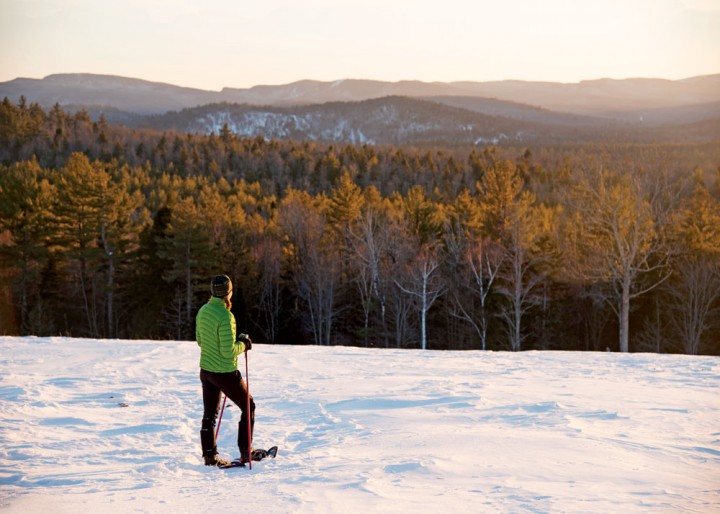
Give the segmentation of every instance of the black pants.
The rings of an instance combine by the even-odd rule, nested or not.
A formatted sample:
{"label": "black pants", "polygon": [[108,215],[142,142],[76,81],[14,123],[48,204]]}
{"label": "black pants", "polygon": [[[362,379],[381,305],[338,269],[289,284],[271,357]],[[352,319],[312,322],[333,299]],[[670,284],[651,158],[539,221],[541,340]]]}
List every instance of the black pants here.
{"label": "black pants", "polygon": [[[213,454],[217,453],[215,441],[215,426],[220,407],[221,393],[223,393],[240,409],[242,413],[238,428],[238,446],[240,450],[241,456],[246,456],[252,447],[251,441],[254,427],[255,407],[254,399],[250,395],[250,438],[248,438],[247,406],[248,400],[248,390],[239,371],[224,373],[216,373],[200,369],[200,378],[202,385],[204,408],[201,435],[201,440],[204,454]],[[250,446],[248,449],[248,441],[250,441]]]}

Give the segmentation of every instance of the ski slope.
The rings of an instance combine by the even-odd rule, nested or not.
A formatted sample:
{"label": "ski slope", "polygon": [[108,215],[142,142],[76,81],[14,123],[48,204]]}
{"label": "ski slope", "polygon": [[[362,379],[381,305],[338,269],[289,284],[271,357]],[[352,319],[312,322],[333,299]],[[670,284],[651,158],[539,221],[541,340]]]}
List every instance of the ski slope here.
{"label": "ski slope", "polygon": [[[202,465],[199,438],[202,403],[198,372],[199,350],[195,342],[0,337],[0,511],[11,513],[192,513],[213,511],[267,513],[436,513],[440,512],[543,513],[713,513],[720,512],[720,358],[640,354],[545,352],[510,353],[389,350],[356,348],[255,345],[249,355],[251,391],[258,405],[254,447],[280,446],[279,458],[254,464],[253,469],[220,470]],[[234,405],[224,412],[218,444],[221,455],[235,458],[239,411]]]}

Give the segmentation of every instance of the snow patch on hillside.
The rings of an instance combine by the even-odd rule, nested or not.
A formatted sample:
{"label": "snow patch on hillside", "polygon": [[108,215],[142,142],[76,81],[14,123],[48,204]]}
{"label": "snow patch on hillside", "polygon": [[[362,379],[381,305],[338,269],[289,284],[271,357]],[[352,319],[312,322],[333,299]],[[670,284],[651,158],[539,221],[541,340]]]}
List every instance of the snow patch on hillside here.
{"label": "snow patch on hillside", "polygon": [[209,113],[195,121],[188,129],[193,132],[208,134],[221,132],[225,126],[236,135],[243,137],[254,137],[259,135],[269,139],[277,138],[282,139],[291,138],[313,140],[346,141],[352,143],[367,143],[374,144],[374,141],[366,137],[362,131],[354,127],[346,120],[338,120],[328,125],[327,121],[321,115],[314,113],[302,115],[259,111],[255,111],[238,114],[232,114],[226,110]]}
{"label": "snow patch on hillside", "polygon": [[338,113],[310,112],[302,114],[255,110],[241,112],[226,110],[210,111],[186,126],[186,131],[204,134],[218,134],[226,127],[233,133],[242,137],[263,137],[267,139],[290,139],[339,142],[354,144],[375,144],[379,141],[392,141],[398,143],[437,138],[441,140],[450,134],[454,134],[459,138],[458,143],[464,142],[477,144],[496,144],[513,139],[518,142],[524,140],[524,135],[519,132],[512,136],[501,132],[495,133],[471,124],[448,125],[447,120],[425,119],[404,113],[395,105],[382,105],[375,109],[370,109],[361,120],[344,117]]}

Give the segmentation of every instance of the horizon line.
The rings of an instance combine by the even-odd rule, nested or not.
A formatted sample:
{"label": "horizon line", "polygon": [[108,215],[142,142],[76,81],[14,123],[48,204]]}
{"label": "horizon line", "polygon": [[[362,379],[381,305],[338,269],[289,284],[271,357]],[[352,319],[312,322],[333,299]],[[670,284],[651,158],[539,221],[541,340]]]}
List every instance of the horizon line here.
{"label": "horizon line", "polygon": [[720,72],[694,75],[677,79],[670,79],[661,77],[639,76],[616,78],[608,76],[584,79],[577,81],[561,81],[522,79],[513,78],[489,80],[477,80],[467,79],[447,81],[412,79],[388,80],[365,78],[349,77],[332,80],[326,80],[307,78],[281,83],[260,83],[250,86],[224,86],[220,89],[207,89],[198,87],[181,85],[176,83],[133,76],[108,73],[86,72],[61,72],[51,73],[41,78],[20,76],[6,80],[0,80],[0,83],[6,83],[18,80],[31,80],[42,81],[57,76],[63,76],[82,75],[98,77],[118,78],[171,86],[208,92],[221,92],[227,89],[247,90],[259,87],[278,87],[307,82],[326,84],[341,83],[347,81],[359,81],[393,84],[413,83],[430,84],[492,83],[511,82],[517,82],[547,84],[575,85],[587,82],[606,81],[654,80],[672,82],[679,82],[704,77],[720,76]]}

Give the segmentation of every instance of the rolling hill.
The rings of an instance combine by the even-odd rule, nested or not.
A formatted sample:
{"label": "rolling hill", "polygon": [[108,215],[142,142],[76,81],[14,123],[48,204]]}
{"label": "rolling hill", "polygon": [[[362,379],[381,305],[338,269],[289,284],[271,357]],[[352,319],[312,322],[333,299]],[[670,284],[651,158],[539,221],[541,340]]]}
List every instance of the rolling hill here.
{"label": "rolling hill", "polygon": [[209,91],[116,76],[85,74],[57,74],[41,79],[19,78],[0,84],[0,96],[19,103],[21,96],[48,109],[57,103],[68,111],[84,109],[97,119],[102,113],[108,121],[135,127],[149,127],[197,133],[219,132],[224,126],[241,136],[378,144],[505,144],[543,144],[564,142],[617,141],[645,142],[677,140],[692,141],[715,140],[720,132],[720,74],[673,81],[656,79],[596,80],[570,84],[520,81],[431,83],[416,81],[387,82],[368,80],[344,80],[329,82],[306,80],[278,86],[261,85],[245,89],[225,88],[221,91]]}

